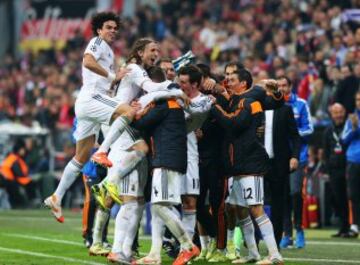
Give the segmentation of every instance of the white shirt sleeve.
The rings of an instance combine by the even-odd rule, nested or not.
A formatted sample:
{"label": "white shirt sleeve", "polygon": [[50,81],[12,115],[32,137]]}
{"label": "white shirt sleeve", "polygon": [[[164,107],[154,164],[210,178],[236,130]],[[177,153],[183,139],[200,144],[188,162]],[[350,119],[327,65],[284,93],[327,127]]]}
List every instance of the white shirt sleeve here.
{"label": "white shirt sleeve", "polygon": [[161,90],[167,90],[167,86],[171,84],[172,82],[167,80],[163,82],[159,83],[156,83],[152,81],[149,77],[147,73],[143,68],[136,64],[130,64],[126,67],[131,70],[129,74],[129,78],[134,85],[140,88],[149,93]]}
{"label": "white shirt sleeve", "polygon": [[147,73],[143,68],[136,64],[130,64],[126,67],[131,70],[129,74],[128,73],[128,78],[130,79],[132,83],[138,87],[142,87],[142,84],[146,81],[150,80]]}
{"label": "white shirt sleeve", "polygon": [[184,92],[182,90],[178,89],[174,89],[170,90],[164,90],[152,92],[140,97],[139,101],[140,105],[141,103],[142,109],[147,106],[147,105],[153,101],[155,101],[161,99],[165,99],[173,97],[178,97],[182,96]]}
{"label": "white shirt sleeve", "polygon": [[102,54],[104,49],[103,48],[104,42],[105,41],[98,37],[94,37],[96,38],[91,39],[87,46],[85,50],[84,55],[87,54],[91,54],[97,61],[101,56]]}
{"label": "white shirt sleeve", "polygon": [[144,90],[149,93],[157,91],[166,90],[167,90],[167,88],[172,82],[168,80],[165,81],[160,83],[155,83],[149,79],[148,80],[144,80],[144,81],[141,86],[143,90]]}

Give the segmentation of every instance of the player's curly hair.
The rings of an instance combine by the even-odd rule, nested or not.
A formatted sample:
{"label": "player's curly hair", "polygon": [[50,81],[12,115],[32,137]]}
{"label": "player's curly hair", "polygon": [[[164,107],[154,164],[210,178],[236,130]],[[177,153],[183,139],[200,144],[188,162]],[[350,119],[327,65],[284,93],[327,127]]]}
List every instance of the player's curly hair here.
{"label": "player's curly hair", "polygon": [[138,53],[140,51],[144,51],[146,46],[151,43],[156,43],[156,41],[150,38],[140,38],[142,39],[138,39],[133,45],[128,57],[127,58],[126,63],[132,63],[141,64],[142,62],[142,61]]}
{"label": "player's curly hair", "polygon": [[120,18],[115,13],[111,12],[101,12],[99,13],[98,13],[92,17],[91,22],[92,29],[94,36],[96,36],[98,35],[97,30],[102,28],[104,23],[107,21],[114,21],[119,29],[120,25]]}

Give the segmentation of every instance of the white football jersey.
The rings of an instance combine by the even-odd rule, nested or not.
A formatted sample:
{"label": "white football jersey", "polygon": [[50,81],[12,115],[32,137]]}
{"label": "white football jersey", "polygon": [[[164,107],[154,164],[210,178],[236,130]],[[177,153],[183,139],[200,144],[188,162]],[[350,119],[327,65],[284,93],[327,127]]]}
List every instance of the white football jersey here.
{"label": "white football jersey", "polygon": [[[102,67],[108,72],[115,73],[115,65],[114,54],[111,48],[107,42],[103,40],[99,37],[95,37],[91,39],[86,48],[84,54],[90,54],[94,57],[98,64]],[[97,74],[91,71],[82,65],[82,73],[83,85],[81,89],[81,93],[100,94],[107,94],[111,86],[111,82],[107,78]]]}
{"label": "white football jersey", "polygon": [[211,99],[206,95],[200,93],[199,95],[194,98],[192,98],[190,104],[186,110],[185,113],[187,129],[188,133],[202,127],[201,126],[206,119],[208,115],[210,108],[211,110],[212,103]]}
{"label": "white football jersey", "polygon": [[189,132],[187,136],[187,157],[188,161],[191,160],[197,161],[197,163],[199,159],[198,146],[197,139],[195,133],[193,132]]}
{"label": "white football jersey", "polygon": [[199,161],[198,145],[196,136],[194,130],[200,128],[207,117],[212,104],[211,99],[205,95],[200,93],[199,95],[191,99],[189,107],[191,114],[185,112],[186,122],[188,134],[187,137],[187,149],[188,161],[190,160]]}
{"label": "white football jersey", "polygon": [[142,84],[146,81],[150,80],[146,71],[146,70],[139,65],[135,64],[130,64],[125,68],[130,69],[130,71],[121,81],[117,91],[116,98],[118,100],[121,102],[125,103],[129,103],[142,94]]}

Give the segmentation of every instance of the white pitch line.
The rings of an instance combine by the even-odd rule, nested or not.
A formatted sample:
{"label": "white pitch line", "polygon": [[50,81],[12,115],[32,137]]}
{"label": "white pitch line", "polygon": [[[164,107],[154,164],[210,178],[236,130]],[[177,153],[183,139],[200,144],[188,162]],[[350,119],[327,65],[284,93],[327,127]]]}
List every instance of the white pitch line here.
{"label": "white pitch line", "polygon": [[313,245],[334,245],[351,246],[359,246],[360,248],[360,243],[350,242],[345,242],[329,241],[314,241],[310,240],[312,241],[306,241],[306,244]]}
{"label": "white pitch line", "polygon": [[[2,235],[8,236],[11,237],[15,237],[33,240],[38,240],[51,242],[70,245],[83,246],[83,244],[75,241],[53,239],[42,237],[25,235],[13,233],[3,233]],[[301,262],[315,262],[332,263],[359,264],[359,261],[355,260],[343,260],[325,259],[321,259],[301,258],[283,258],[288,261]],[[313,243],[317,245],[317,244],[324,243],[331,243],[331,245],[341,244],[351,246],[357,245],[360,246],[360,244],[356,243],[340,242],[336,242],[332,241],[332,242],[310,241],[307,241],[307,243]],[[85,263],[88,264],[103,264],[101,263]],[[149,239],[149,237],[145,236],[144,239]],[[140,254],[144,255],[147,253],[141,253]],[[1,246],[0,250],[2,250]],[[57,258],[61,258],[63,257],[59,257]],[[43,254],[46,255],[48,254]]]}
{"label": "white pitch line", "polygon": [[[57,224],[53,216],[48,215],[48,217],[37,217],[27,216],[23,216],[17,220],[24,222],[23,221],[25,220],[32,221],[45,221],[54,220],[54,223]],[[78,218],[74,217],[69,217],[67,218],[66,218],[65,222],[80,222],[82,221]],[[0,216],[0,219],[16,221],[16,220],[14,216]]]}
{"label": "white pitch line", "polygon": [[80,246],[84,246],[84,244],[78,242],[66,240],[53,239],[42,237],[26,235],[19,234],[13,233],[4,233],[1,235],[3,235],[11,237],[15,237],[19,238],[35,240],[46,241],[56,243],[71,245]]}
{"label": "white pitch line", "polygon": [[283,258],[287,261],[304,262],[304,261],[309,262],[316,262],[329,263],[333,263],[350,264],[358,264],[360,263],[359,260],[343,260],[325,259],[320,259],[302,258]]}
{"label": "white pitch line", "polygon": [[64,257],[52,255],[44,254],[44,253],[28,251],[19,249],[8,248],[0,247],[0,251],[14,253],[23,255],[27,255],[37,257],[48,258],[57,259],[69,262],[85,264],[92,265],[103,265],[107,263],[100,263],[96,262],[86,261],[79,259]]}

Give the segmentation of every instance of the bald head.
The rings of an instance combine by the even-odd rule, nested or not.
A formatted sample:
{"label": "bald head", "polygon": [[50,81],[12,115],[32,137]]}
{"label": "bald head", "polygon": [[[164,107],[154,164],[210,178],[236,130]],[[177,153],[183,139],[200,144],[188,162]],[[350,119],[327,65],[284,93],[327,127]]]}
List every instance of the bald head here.
{"label": "bald head", "polygon": [[346,111],[343,105],[339,103],[334,103],[334,104],[330,106],[329,110],[330,112],[331,118],[333,121],[335,125],[340,125],[344,123],[345,121]]}

